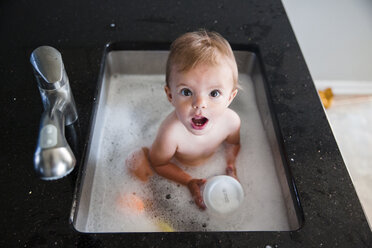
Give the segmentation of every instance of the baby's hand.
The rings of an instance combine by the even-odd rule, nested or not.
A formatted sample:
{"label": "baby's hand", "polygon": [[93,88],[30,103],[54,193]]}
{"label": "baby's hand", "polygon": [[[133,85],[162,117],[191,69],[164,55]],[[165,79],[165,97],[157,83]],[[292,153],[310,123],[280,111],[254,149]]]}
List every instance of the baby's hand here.
{"label": "baby's hand", "polygon": [[187,185],[188,188],[191,193],[196,204],[200,209],[205,210],[206,208],[201,193],[201,187],[206,183],[206,179],[191,179]]}
{"label": "baby's hand", "polygon": [[237,180],[238,180],[236,171],[236,167],[235,166],[230,164],[230,166],[229,164],[226,168],[226,173],[228,176],[232,176],[233,177]]}

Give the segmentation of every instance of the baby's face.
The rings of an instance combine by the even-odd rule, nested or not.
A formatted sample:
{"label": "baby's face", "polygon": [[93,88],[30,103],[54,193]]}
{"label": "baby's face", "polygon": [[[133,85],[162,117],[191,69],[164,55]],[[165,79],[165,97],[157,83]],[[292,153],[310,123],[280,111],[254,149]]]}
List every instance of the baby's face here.
{"label": "baby's face", "polygon": [[186,72],[178,72],[174,69],[171,73],[170,82],[170,87],[166,86],[165,89],[168,99],[175,108],[176,116],[190,132],[196,135],[203,135],[213,128],[215,124],[221,121],[229,121],[223,120],[224,114],[229,105],[236,95],[237,91],[234,87],[233,78],[233,73],[231,68],[227,62],[222,62],[217,66],[199,65],[192,69]]}

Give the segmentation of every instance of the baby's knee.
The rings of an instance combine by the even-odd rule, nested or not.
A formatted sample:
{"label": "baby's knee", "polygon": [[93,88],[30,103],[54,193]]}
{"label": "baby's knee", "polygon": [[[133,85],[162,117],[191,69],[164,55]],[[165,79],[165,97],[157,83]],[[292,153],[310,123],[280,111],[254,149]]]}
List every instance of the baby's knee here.
{"label": "baby's knee", "polygon": [[125,162],[128,169],[131,174],[132,174],[142,181],[147,181],[149,177],[153,175],[153,172],[148,159],[148,151],[149,151],[147,147],[143,147],[143,148],[136,150],[131,153],[130,153]]}

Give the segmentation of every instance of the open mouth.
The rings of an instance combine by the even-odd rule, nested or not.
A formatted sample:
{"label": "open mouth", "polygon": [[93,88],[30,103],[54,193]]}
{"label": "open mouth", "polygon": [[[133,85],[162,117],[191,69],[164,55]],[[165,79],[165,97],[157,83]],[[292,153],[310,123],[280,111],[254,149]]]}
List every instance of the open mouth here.
{"label": "open mouth", "polygon": [[208,122],[208,118],[201,116],[197,116],[193,118],[192,117],[192,121],[191,123],[193,128],[199,130],[203,129],[206,125]]}

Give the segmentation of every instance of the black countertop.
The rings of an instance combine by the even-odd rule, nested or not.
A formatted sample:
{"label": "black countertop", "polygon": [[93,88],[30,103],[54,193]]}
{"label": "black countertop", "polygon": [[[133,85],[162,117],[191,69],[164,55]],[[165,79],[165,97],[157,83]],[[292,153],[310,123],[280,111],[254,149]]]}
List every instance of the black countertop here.
{"label": "black countertop", "polygon": [[[264,247],[268,245],[275,247],[372,247],[372,236],[353,186],[333,136],[306,65],[282,5],[279,0],[223,1],[120,1],[116,0],[100,1],[0,1],[0,56],[1,148],[0,178],[2,202],[1,207],[1,224],[2,236],[0,243],[1,247],[117,247]],[[232,43],[257,45],[261,51],[274,108],[284,140],[286,155],[298,189],[304,213],[304,225],[298,231],[284,232],[176,233],[138,234],[84,234],[76,232],[69,222],[69,218],[78,168],[70,175],[58,181],[42,181],[36,177],[33,167],[33,157],[42,109],[40,97],[29,60],[31,51],[41,45],[51,45],[61,51],[79,113],[82,140],[86,139],[104,45],[109,41],[146,42],[170,42],[183,32],[195,30],[202,27],[219,32]],[[83,141],[78,148],[83,150]]]}

